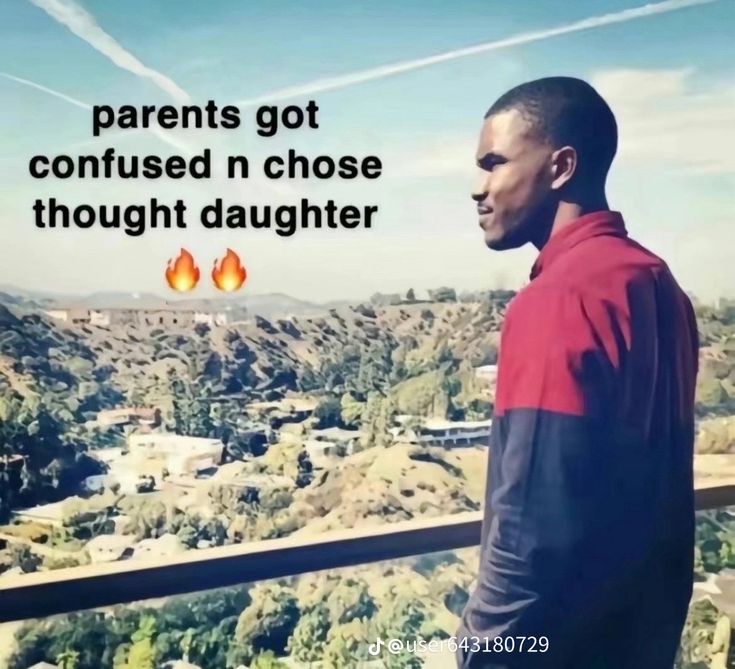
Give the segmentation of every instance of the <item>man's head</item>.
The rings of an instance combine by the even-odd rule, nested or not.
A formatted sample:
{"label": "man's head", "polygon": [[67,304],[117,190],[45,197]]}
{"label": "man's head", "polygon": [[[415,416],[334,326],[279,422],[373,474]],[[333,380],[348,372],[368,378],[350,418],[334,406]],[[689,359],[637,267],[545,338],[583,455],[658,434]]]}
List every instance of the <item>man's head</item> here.
{"label": "man's head", "polygon": [[519,247],[530,241],[546,240],[561,201],[587,205],[604,199],[605,180],[617,147],[617,125],[612,111],[599,94],[585,81],[568,77],[550,77],[521,84],[501,96],[486,113],[476,156],[482,178],[472,197],[478,204],[479,222],[485,233],[486,245],[497,250]]}

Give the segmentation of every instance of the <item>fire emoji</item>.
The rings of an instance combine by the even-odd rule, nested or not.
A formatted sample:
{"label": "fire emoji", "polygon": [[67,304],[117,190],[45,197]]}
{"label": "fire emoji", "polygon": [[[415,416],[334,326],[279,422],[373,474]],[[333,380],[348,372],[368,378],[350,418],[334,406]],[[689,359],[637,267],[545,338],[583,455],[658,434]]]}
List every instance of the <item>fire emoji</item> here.
{"label": "fire emoji", "polygon": [[175,260],[169,259],[165,273],[166,279],[170,287],[175,290],[181,292],[186,292],[192,290],[198,283],[200,276],[200,270],[196,265],[193,256],[187,250],[182,248],[178,257]]}
{"label": "fire emoji", "polygon": [[243,266],[237,253],[228,248],[225,256],[219,262],[215,260],[211,276],[216,287],[223,291],[229,292],[237,290],[242,286],[245,281],[247,274],[245,267]]}

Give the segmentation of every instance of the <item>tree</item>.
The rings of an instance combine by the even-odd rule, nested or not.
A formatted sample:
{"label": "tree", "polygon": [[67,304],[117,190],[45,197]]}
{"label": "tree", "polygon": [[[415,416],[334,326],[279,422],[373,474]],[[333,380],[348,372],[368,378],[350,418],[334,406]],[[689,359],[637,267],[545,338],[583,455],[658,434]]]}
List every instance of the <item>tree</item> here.
{"label": "tree", "polygon": [[18,567],[25,573],[31,573],[37,571],[42,562],[41,558],[33,552],[28,545],[12,545],[10,550],[12,567]]}
{"label": "tree", "polygon": [[131,638],[132,644],[129,651],[126,664],[124,669],[156,669],[156,656],[153,644],[153,639],[156,634],[156,619],[151,615],[146,615],[141,618],[138,629],[133,634]]}
{"label": "tree", "polygon": [[77,669],[79,660],[79,653],[72,649],[68,648],[56,656],[55,660],[59,669]]}
{"label": "tree", "polygon": [[173,369],[169,371],[169,393],[173,401],[173,416],[174,430],[179,434],[203,437],[210,437],[214,433],[215,427],[214,421],[211,415],[211,403],[207,400],[212,394],[212,381],[204,379],[194,385],[187,378],[177,375]]}
{"label": "tree", "polygon": [[373,659],[368,652],[369,645],[374,642],[377,636],[369,619],[354,619],[347,623],[330,628],[322,660],[324,666],[336,669],[350,669],[355,666],[359,666],[360,662]]}
{"label": "tree", "polygon": [[[721,630],[717,635],[718,622],[721,620],[722,614],[712,602],[706,599],[702,599],[695,602],[690,606],[682,635],[681,643],[677,653],[675,669],[717,669],[717,665],[713,664],[713,653],[721,652],[723,647],[730,639],[725,640]],[[725,667],[722,663],[719,667]]]}
{"label": "tree", "polygon": [[252,602],[240,615],[235,633],[235,641],[248,646],[252,649],[253,657],[260,651],[270,650],[281,655],[286,648],[288,640],[298,621],[299,615],[298,602],[292,589],[281,585],[258,584],[251,591]]}
{"label": "tree", "polygon": [[112,662],[112,669],[128,669],[127,659],[130,648],[130,643],[123,643],[116,647]]}
{"label": "tree", "polygon": [[331,625],[329,613],[326,606],[323,602],[319,602],[312,608],[302,613],[288,643],[288,650],[295,658],[301,662],[307,663],[319,661],[322,657],[326,638]]}
{"label": "tree", "polygon": [[343,425],[356,428],[359,426],[366,403],[355,400],[351,393],[344,393],[340,401],[341,409],[340,419]]}
{"label": "tree", "polygon": [[370,618],[375,614],[377,608],[373,599],[370,595],[365,581],[352,578],[342,578],[329,594],[326,604],[332,626],[347,623],[355,619]]}
{"label": "tree", "polygon": [[455,289],[450,287],[441,287],[434,290],[429,291],[432,300],[438,302],[456,302],[457,298]]}
{"label": "tree", "polygon": [[250,666],[251,669],[288,669],[288,665],[279,660],[272,651],[265,651],[265,652],[258,654]]}
{"label": "tree", "polygon": [[393,426],[395,417],[397,413],[397,405],[395,399],[391,394],[383,399],[378,419],[375,426],[376,436],[376,445],[383,446],[390,446],[393,442],[393,438],[389,431]]}
{"label": "tree", "polygon": [[296,486],[299,488],[303,488],[310,484],[313,479],[313,464],[308,452],[304,449],[299,452],[297,459],[298,472],[296,480]]}
{"label": "tree", "polygon": [[193,646],[194,638],[194,630],[191,628],[187,629],[182,638],[180,643],[180,647],[183,654],[183,658],[182,658],[185,662],[189,662],[190,658],[190,653]]}
{"label": "tree", "polygon": [[334,397],[328,397],[320,402],[314,410],[314,415],[317,419],[319,429],[323,429],[338,426],[341,419],[341,405],[339,400]]}
{"label": "tree", "polygon": [[414,302],[416,301],[415,292],[413,288],[411,288],[407,291],[406,296],[406,302]]}

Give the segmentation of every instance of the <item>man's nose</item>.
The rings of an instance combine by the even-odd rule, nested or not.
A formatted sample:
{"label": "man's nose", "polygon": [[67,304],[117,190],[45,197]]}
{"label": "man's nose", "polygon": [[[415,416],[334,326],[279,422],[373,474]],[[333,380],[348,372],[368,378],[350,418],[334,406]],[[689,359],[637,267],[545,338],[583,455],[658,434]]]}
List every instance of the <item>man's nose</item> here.
{"label": "man's nose", "polygon": [[487,175],[482,171],[478,176],[478,177],[470,197],[476,202],[480,203],[485,200],[488,194],[487,179]]}

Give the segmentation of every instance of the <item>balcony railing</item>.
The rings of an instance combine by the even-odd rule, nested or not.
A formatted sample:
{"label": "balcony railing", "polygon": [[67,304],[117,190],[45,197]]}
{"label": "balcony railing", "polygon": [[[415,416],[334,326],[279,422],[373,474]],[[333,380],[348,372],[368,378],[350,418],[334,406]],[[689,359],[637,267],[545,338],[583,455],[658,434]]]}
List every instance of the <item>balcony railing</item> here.
{"label": "balcony railing", "polygon": [[[473,546],[480,544],[482,511],[330,532],[315,535],[293,535],[285,538],[192,551],[164,560],[134,560],[92,565],[5,578],[0,583],[0,622],[38,618],[96,607],[113,605],[295,575],[327,569],[333,569]],[[695,491],[695,508],[700,511],[735,505],[735,484],[701,488]]]}

